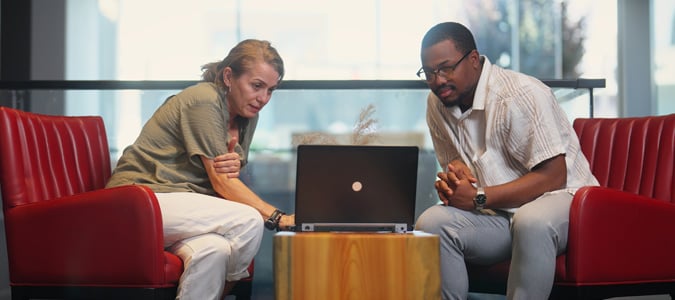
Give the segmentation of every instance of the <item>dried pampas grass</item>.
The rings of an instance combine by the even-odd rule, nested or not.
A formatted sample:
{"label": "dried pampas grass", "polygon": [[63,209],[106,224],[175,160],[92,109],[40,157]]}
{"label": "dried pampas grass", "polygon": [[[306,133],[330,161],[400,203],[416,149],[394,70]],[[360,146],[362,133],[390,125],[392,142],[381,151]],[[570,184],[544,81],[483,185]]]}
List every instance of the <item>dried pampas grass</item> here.
{"label": "dried pampas grass", "polygon": [[362,110],[359,116],[359,118],[354,127],[351,138],[351,143],[355,145],[365,145],[370,144],[376,141],[377,137],[376,130],[377,120],[372,118],[372,116],[375,111],[374,105],[370,104]]}
{"label": "dried pampas grass", "polygon": [[[371,144],[377,141],[378,137],[376,132],[377,128],[377,120],[372,117],[375,111],[375,106],[370,104],[362,109],[358,119],[356,122],[352,132],[349,137],[349,143],[353,145],[364,145]],[[302,144],[321,144],[326,145],[330,144],[335,145],[340,144],[336,135],[334,135],[318,132],[313,132],[297,136],[293,141],[294,146]]]}

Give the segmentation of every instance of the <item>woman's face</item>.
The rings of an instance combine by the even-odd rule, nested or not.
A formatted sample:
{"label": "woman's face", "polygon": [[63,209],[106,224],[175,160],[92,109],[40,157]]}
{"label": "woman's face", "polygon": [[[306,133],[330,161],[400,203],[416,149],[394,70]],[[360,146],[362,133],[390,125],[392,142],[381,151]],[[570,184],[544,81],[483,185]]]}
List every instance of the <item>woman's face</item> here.
{"label": "woman's face", "polygon": [[257,115],[260,110],[269,102],[273,91],[277,88],[279,76],[278,72],[270,65],[264,62],[257,62],[252,65],[250,69],[237,78],[233,77],[232,70],[228,67],[223,70],[224,74],[223,79],[224,83],[229,89],[227,96],[228,108],[231,117],[240,116],[244,118],[251,118]]}

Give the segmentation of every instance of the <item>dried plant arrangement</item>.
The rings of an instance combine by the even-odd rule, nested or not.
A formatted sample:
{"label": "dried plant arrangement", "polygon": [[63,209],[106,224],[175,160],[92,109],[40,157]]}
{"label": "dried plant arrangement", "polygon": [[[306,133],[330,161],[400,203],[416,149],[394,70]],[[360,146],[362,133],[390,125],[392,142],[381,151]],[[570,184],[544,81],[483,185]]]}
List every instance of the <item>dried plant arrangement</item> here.
{"label": "dried plant arrangement", "polygon": [[293,142],[293,146],[304,144],[317,145],[333,145],[338,144],[337,139],[333,136],[329,136],[325,134],[318,132],[310,132],[312,133],[307,133],[297,137],[297,139],[294,138]]}
{"label": "dried plant arrangement", "polygon": [[[376,110],[374,104],[370,104],[362,109],[358,119],[355,124],[352,132],[349,137],[349,143],[355,145],[365,145],[374,143],[378,140],[377,131],[377,119],[372,118]],[[299,136],[293,140],[293,145],[307,144],[334,145],[340,144],[335,135],[333,135],[317,132],[313,132]]]}
{"label": "dried plant arrangement", "polygon": [[375,112],[375,108],[373,104],[370,104],[362,110],[356,123],[353,130],[351,138],[351,143],[355,145],[365,145],[373,143],[377,141],[377,137],[376,130],[377,120],[372,118],[372,116]]}

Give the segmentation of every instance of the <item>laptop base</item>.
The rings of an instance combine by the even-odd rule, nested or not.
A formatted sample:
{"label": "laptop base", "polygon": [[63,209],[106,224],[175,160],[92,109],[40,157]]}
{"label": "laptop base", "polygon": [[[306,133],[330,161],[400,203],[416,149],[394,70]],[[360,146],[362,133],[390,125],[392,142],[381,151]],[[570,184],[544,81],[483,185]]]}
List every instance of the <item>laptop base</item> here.
{"label": "laptop base", "polygon": [[298,231],[305,232],[383,232],[402,233],[406,233],[408,229],[407,223],[399,223],[304,223],[295,229]]}

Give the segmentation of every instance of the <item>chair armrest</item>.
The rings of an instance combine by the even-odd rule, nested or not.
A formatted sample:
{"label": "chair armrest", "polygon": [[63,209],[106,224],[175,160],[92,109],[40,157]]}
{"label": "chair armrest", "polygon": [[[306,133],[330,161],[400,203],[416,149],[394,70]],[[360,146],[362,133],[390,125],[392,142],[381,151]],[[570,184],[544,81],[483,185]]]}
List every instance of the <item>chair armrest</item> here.
{"label": "chair armrest", "polygon": [[675,205],[668,202],[657,200],[634,194],[601,187],[584,187],[577,191],[573,200],[570,213],[567,259],[568,280],[576,282],[638,282],[649,279],[675,278],[675,240],[672,235],[675,230]]}
{"label": "chair armrest", "polygon": [[117,282],[140,284],[163,282],[165,260],[163,248],[163,234],[161,212],[154,193],[147,187],[137,185],[103,189],[36,203],[18,206],[6,211],[5,215],[11,279],[20,282],[22,277],[41,282],[60,282],[86,284]]}

